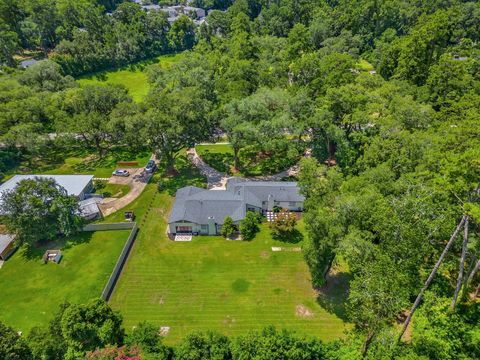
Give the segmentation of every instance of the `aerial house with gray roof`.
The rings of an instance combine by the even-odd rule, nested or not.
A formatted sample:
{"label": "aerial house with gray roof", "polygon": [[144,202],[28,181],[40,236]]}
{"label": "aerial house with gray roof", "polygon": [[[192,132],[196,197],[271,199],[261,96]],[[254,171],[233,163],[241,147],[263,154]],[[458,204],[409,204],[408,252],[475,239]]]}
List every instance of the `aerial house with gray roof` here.
{"label": "aerial house with gray roof", "polygon": [[190,233],[202,235],[218,235],[224,220],[229,215],[236,224],[245,218],[247,211],[256,211],[263,214],[274,210],[274,207],[284,208],[290,211],[303,211],[303,207],[305,198],[300,193],[296,182],[246,181],[234,178],[227,181],[226,190],[207,190],[191,186],[182,188],[177,191],[176,198],[169,220],[169,233],[173,235],[184,233]]}

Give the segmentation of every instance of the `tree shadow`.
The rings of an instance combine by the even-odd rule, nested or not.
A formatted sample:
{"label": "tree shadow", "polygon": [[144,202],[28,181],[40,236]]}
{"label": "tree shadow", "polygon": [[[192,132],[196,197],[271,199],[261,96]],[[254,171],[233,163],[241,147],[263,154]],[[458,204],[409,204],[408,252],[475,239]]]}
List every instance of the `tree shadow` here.
{"label": "tree shadow", "polygon": [[[186,156],[183,155],[176,158],[175,167],[178,172],[174,175],[167,176],[162,176],[158,184],[159,191],[165,191],[171,196],[175,195],[178,189],[188,186],[194,186],[204,188],[206,187],[207,180],[197,169],[193,167],[189,161]],[[165,169],[164,163],[158,170],[162,173]]]}
{"label": "tree shadow", "polygon": [[238,293],[242,293],[247,292],[250,286],[250,282],[242,278],[239,278],[234,281],[231,286],[233,291]]}
{"label": "tree shadow", "polygon": [[331,270],[327,276],[327,281],[325,285],[318,289],[317,302],[327,311],[334,314],[344,321],[348,321],[345,305],[348,297],[349,288],[349,284],[352,278],[351,274],[346,272]]}
{"label": "tree shadow", "polygon": [[295,244],[300,242],[304,240],[304,236],[299,230],[295,229],[291,232],[279,235],[273,235],[272,233],[272,237],[276,240],[281,241],[287,243]]}
{"label": "tree shadow", "polygon": [[228,153],[219,153],[211,152],[208,150],[206,150],[201,153],[200,157],[205,161],[206,165],[207,164],[216,170],[220,172],[226,173],[230,173],[230,170],[234,162],[233,155]]}
{"label": "tree shadow", "polygon": [[93,232],[84,232],[80,231],[80,232],[72,236],[68,237],[58,237],[50,241],[33,244],[24,244],[17,250],[21,256],[28,260],[38,260],[42,258],[46,250],[57,249],[66,250],[78,245],[90,242],[93,236]]}

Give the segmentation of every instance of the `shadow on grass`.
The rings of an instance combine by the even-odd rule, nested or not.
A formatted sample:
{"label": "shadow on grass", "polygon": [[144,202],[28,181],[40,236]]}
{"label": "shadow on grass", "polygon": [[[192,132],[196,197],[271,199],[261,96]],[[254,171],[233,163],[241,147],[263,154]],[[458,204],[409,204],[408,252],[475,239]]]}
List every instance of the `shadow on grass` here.
{"label": "shadow on grass", "polygon": [[347,300],[348,296],[349,284],[352,278],[351,274],[346,272],[341,272],[331,271],[327,276],[327,283],[318,290],[317,302],[327,311],[334,314],[344,321],[348,321],[345,304]]}
{"label": "shadow on grass", "polygon": [[244,279],[240,278],[241,279],[236,279],[232,284],[232,289],[234,292],[241,293],[247,292],[250,286],[250,282]]}
{"label": "shadow on grass", "polygon": [[[274,152],[270,153],[262,153],[259,148],[254,146],[248,146],[240,150],[239,155],[240,173],[244,176],[263,176],[276,174],[289,168],[297,163],[300,159],[300,151],[296,154],[292,155],[287,151]],[[233,153],[215,152],[205,149],[199,152],[199,156],[210,166],[216,170],[231,175],[234,162]]]}
{"label": "shadow on grass", "polygon": [[210,152],[209,150],[205,150],[200,155],[205,162],[210,166],[216,170],[225,173],[230,173],[230,170],[233,165],[233,155],[228,153],[220,153]]}
{"label": "shadow on grass", "polygon": [[272,234],[272,237],[276,240],[281,241],[287,243],[295,244],[300,242],[304,240],[304,236],[299,230],[295,229],[291,232],[280,235],[276,235]]}
{"label": "shadow on grass", "polygon": [[20,255],[29,260],[38,260],[42,258],[46,250],[56,249],[65,250],[69,249],[77,245],[91,242],[93,232],[80,232],[75,235],[68,237],[59,237],[53,240],[45,242],[29,245],[25,244],[18,249]]}
{"label": "shadow on grass", "polygon": [[[158,183],[159,191],[165,191],[171,196],[175,195],[178,189],[188,186],[194,186],[204,188],[206,187],[206,178],[200,174],[200,173],[197,169],[192,167],[186,156],[182,155],[177,158],[175,163],[175,167],[177,171],[177,174],[169,176],[163,176]],[[164,171],[164,167],[159,169],[160,172]]]}

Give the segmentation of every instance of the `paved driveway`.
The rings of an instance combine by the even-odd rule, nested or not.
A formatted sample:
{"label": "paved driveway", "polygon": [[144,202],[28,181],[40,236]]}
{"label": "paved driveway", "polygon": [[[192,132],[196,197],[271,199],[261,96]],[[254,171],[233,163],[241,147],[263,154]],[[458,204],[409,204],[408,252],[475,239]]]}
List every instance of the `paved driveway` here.
{"label": "paved driveway", "polygon": [[109,179],[109,183],[114,184],[128,185],[131,189],[126,195],[120,198],[105,198],[100,205],[100,209],[104,217],[105,217],[125,207],[137,198],[142,192],[149,181],[153,174],[146,172],[144,168],[140,168],[138,169],[129,169],[130,173],[130,177],[125,177],[113,176]]}
{"label": "paved driveway", "polygon": [[187,155],[191,162],[199,169],[200,173],[206,177],[208,185],[208,189],[219,190],[224,190],[226,182],[229,177],[225,174],[220,172],[206,164],[196,151],[194,147],[187,150]]}

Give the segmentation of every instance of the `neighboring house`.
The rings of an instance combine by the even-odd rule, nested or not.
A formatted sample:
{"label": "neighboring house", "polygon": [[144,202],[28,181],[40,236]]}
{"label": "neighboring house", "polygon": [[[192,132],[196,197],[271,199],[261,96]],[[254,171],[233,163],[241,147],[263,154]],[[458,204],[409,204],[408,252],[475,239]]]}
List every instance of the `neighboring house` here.
{"label": "neighboring house", "polygon": [[15,237],[14,235],[4,234],[0,234],[0,261],[5,261],[14,251],[16,247],[15,241]]}
{"label": "neighboring house", "polygon": [[163,7],[155,4],[149,5],[142,5],[142,2],[139,0],[133,0],[138,4],[140,4],[143,10],[147,12],[154,11],[161,11],[167,14],[168,21],[170,24],[176,21],[181,15],[186,15],[193,19],[195,24],[199,25],[204,22],[207,14],[206,10],[200,8],[189,6],[179,5],[171,6],[167,6]]}
{"label": "neighboring house", "polygon": [[84,200],[87,194],[93,190],[93,175],[16,175],[1,185],[0,186],[0,202],[4,191],[11,191],[17,186],[20,181],[28,179],[43,178],[49,178],[54,180],[65,189],[68,195],[72,195],[76,197],[80,200]]}
{"label": "neighboring house", "polygon": [[229,215],[236,224],[245,218],[247,211],[256,211],[263,214],[269,211],[273,211],[275,206],[293,211],[303,211],[303,207],[305,198],[300,193],[296,182],[245,181],[240,179],[233,178],[228,180],[225,190],[207,190],[190,186],[178,190],[173,208],[169,218],[169,233],[173,234],[182,233],[190,233],[204,235],[218,235],[224,220]]}
{"label": "neighboring house", "polygon": [[24,69],[26,69],[38,63],[38,60],[32,59],[27,59],[29,60],[24,60],[20,62],[20,67]]}

